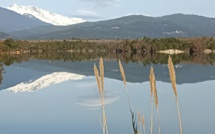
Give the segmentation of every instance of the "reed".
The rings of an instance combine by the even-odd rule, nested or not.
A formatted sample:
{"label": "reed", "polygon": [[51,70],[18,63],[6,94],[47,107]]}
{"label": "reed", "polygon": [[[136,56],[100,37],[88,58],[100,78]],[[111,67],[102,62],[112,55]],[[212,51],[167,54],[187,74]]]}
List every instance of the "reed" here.
{"label": "reed", "polygon": [[141,118],[141,122],[143,129],[144,134],[146,134],[145,125],[145,120],[143,115]]}
{"label": "reed", "polygon": [[145,129],[145,120],[143,114],[142,116],[139,110],[138,112],[138,120],[140,132],[142,134],[146,134]]}
{"label": "reed", "polygon": [[154,85],[153,79],[151,74],[151,70],[150,68],[150,73],[149,77],[150,81],[150,90],[151,104],[151,117],[150,130],[150,134],[153,134],[153,121],[154,113],[153,115],[154,111],[153,104],[153,99]]}
{"label": "reed", "polygon": [[139,110],[137,116],[138,114],[138,121],[139,129],[141,133],[142,134],[142,130],[141,119],[141,114]]}
{"label": "reed", "polygon": [[100,80],[101,82],[98,70],[95,64],[94,65],[94,75],[95,75],[98,88],[98,89],[101,99],[103,95],[102,96],[103,92],[101,87],[101,83]]}
{"label": "reed", "polygon": [[[151,90],[151,103],[153,103],[153,98],[154,96],[154,101],[156,109],[158,122],[158,128],[159,134],[161,133],[160,126],[159,112],[158,107],[158,98],[156,85],[156,81],[154,73],[154,70],[152,66],[150,69],[150,75],[149,75]],[[151,112],[151,133],[153,133],[153,104],[151,104],[152,109]]]}
{"label": "reed", "polygon": [[183,134],[182,123],[180,111],[178,99],[178,95],[176,85],[176,77],[173,63],[171,57],[169,56],[168,62],[168,66],[170,78],[172,85],[173,90],[175,95],[177,108],[178,114],[179,123],[180,129],[180,134]]}
{"label": "reed", "polygon": [[100,58],[99,66],[100,70],[101,84],[102,89],[104,89],[104,65],[103,60],[104,59]]}
{"label": "reed", "polygon": [[119,67],[122,78],[125,86],[126,86],[126,79],[124,70],[120,60],[119,61]]}
{"label": "reed", "polygon": [[97,68],[95,64],[94,65],[94,73],[96,78],[98,89],[100,95],[102,106],[102,121],[103,119],[102,124],[103,134],[108,134],[107,120],[106,115],[105,109],[104,96],[104,69],[103,60],[104,59],[100,58],[99,66],[100,70],[100,75]]}
{"label": "reed", "polygon": [[134,133],[135,134],[140,134],[138,130],[137,123],[136,124],[136,119],[135,112],[130,108],[132,120],[132,125]]}
{"label": "reed", "polygon": [[176,85],[176,77],[173,63],[171,57],[169,56],[168,62],[168,66],[170,78],[172,86],[176,99],[177,101],[178,99],[178,95]]}
{"label": "reed", "polygon": [[126,78],[123,66],[122,65],[120,59],[119,61],[119,67],[123,82],[125,87],[127,98],[130,111],[132,121],[132,125],[134,133],[135,134],[139,134],[137,127],[136,119],[135,114],[135,113],[132,109],[131,102],[129,97],[127,88],[126,83]]}
{"label": "reed", "polygon": [[[119,67],[122,78],[126,91],[127,98],[129,106],[131,117],[132,125],[134,134],[142,134],[142,133],[146,134],[145,125],[145,121],[144,116],[141,115],[140,111],[137,113],[134,112],[131,106],[131,102],[129,97],[127,88],[126,83],[126,78],[124,70],[120,60],[119,61]],[[96,65],[94,63],[94,72],[96,79],[99,93],[101,98],[102,108],[102,122],[103,134],[108,134],[107,120],[106,116],[104,98],[104,65],[103,60],[104,59],[100,58],[99,65],[99,72]],[[153,134],[153,130],[154,124],[153,125],[154,111],[154,104],[156,109],[158,122],[158,130],[159,134],[161,134],[160,122],[159,115],[159,104],[157,91],[156,84],[156,80],[153,67],[151,67],[150,70],[149,78],[150,82],[150,86],[151,104],[151,118],[150,129],[150,133]],[[177,108],[178,112],[179,123],[180,127],[180,134],[183,134],[182,127],[182,123],[181,119],[180,110],[179,106],[177,89],[176,84],[176,77],[173,63],[171,57],[169,56],[168,62],[168,66],[170,78],[175,97],[176,101]]]}

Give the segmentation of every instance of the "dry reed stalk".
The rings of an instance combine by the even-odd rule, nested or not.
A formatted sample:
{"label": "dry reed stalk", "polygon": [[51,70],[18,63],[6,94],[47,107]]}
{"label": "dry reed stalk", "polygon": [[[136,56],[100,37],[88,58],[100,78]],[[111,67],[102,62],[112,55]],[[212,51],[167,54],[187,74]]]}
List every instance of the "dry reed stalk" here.
{"label": "dry reed stalk", "polygon": [[126,86],[126,79],[123,67],[120,60],[119,61],[119,66],[121,75],[125,86]]}
{"label": "dry reed stalk", "polygon": [[168,62],[168,66],[170,78],[172,85],[173,90],[175,95],[177,108],[178,114],[179,123],[180,129],[180,134],[183,134],[182,124],[180,112],[179,104],[178,99],[178,95],[176,85],[176,77],[173,63],[171,57],[169,56]]}
{"label": "dry reed stalk", "polygon": [[[156,108],[158,123],[158,128],[159,134],[161,133],[160,126],[159,112],[158,109],[158,98],[156,86],[156,81],[154,73],[154,70],[152,66],[150,69],[150,77],[149,75],[150,79],[151,91],[151,97],[154,96],[154,101]],[[151,125],[153,125],[152,123]]]}
{"label": "dry reed stalk", "polygon": [[154,116],[153,112],[154,114],[153,105],[153,98],[154,94],[153,96],[154,92],[154,87],[155,89],[154,84],[154,82],[152,74],[153,69],[152,71],[153,68],[151,66],[150,71],[150,76],[149,74],[150,83],[150,87],[151,101],[151,117],[150,130],[150,134],[153,134],[153,114]]}
{"label": "dry reed stalk", "polygon": [[103,134],[108,134],[107,124],[107,120],[105,110],[104,103],[102,104],[103,106],[103,111],[102,109],[103,113]]}
{"label": "dry reed stalk", "polygon": [[94,74],[96,78],[98,88],[101,99],[102,97],[103,91],[102,91],[100,79],[99,73],[97,68],[95,64],[94,65]]}
{"label": "dry reed stalk", "polygon": [[101,84],[102,90],[104,90],[104,67],[103,60],[104,59],[100,58],[99,66],[100,70]]}
{"label": "dry reed stalk", "polygon": [[176,77],[173,63],[171,57],[169,56],[168,62],[168,66],[170,78],[172,84],[172,88],[173,88],[176,99],[178,100],[178,95],[176,87]]}
{"label": "dry reed stalk", "polygon": [[145,129],[145,120],[143,114],[142,116],[139,110],[138,113],[138,118],[139,126],[141,134],[143,133],[146,134]]}
{"label": "dry reed stalk", "polygon": [[138,122],[140,133],[142,134],[142,130],[141,121],[141,114],[139,110],[137,116],[138,114]]}
{"label": "dry reed stalk", "polygon": [[150,72],[150,76],[151,90],[152,93],[151,93],[154,97],[154,98],[156,109],[158,108],[158,99],[156,86],[156,82],[155,78],[154,71],[153,67],[151,67]]}
{"label": "dry reed stalk", "polygon": [[145,127],[145,120],[143,114],[141,120],[143,130],[144,132],[144,134],[146,134]]}
{"label": "dry reed stalk", "polygon": [[104,69],[103,60],[101,57],[100,60],[99,64],[100,70],[100,76],[98,70],[95,64],[94,65],[94,72],[96,79],[97,83],[100,96],[101,97],[102,109],[103,123],[102,121],[103,134],[108,134],[107,120],[105,111],[104,96]]}
{"label": "dry reed stalk", "polygon": [[119,61],[119,67],[123,82],[125,87],[127,99],[128,101],[128,103],[130,110],[132,121],[132,125],[134,133],[135,134],[139,134],[138,130],[137,129],[136,123],[135,114],[132,110],[131,102],[129,97],[127,88],[126,83],[126,78],[124,70],[120,60]]}

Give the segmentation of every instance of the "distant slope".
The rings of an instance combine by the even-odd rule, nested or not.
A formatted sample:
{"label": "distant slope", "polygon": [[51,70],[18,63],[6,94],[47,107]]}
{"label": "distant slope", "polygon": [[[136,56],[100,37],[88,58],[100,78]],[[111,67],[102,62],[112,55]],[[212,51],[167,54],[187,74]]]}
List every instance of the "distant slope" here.
{"label": "distant slope", "polygon": [[11,35],[1,32],[0,33],[0,40],[3,39],[10,38],[11,36]]}
{"label": "distant slope", "polygon": [[27,29],[39,26],[48,26],[49,24],[43,22],[31,16],[32,17],[26,16],[21,15],[17,13],[16,13],[13,11],[3,8],[0,7],[0,32],[6,32],[4,33],[15,31],[26,29]]}
{"label": "distant slope", "polygon": [[[95,22],[88,22],[65,27],[58,27],[58,29],[55,28],[55,31],[50,30],[50,27],[44,27],[43,30],[35,29],[32,31],[38,31],[28,36],[23,36],[20,38],[27,39],[56,39],[79,38],[109,38],[113,39],[120,38],[138,38],[146,36],[155,38],[168,37],[185,37],[208,36],[215,36],[215,18],[210,18],[194,15],[174,14],[170,15],[161,17],[150,17],[139,15],[132,15],[110,20]],[[21,34],[17,33],[10,33],[15,36]],[[31,30],[26,31],[22,31],[22,33],[28,32],[28,34]]]}
{"label": "distant slope", "polygon": [[182,27],[186,28],[187,31],[192,31],[191,37],[192,36],[214,36],[215,34],[215,18],[209,18],[201,16],[195,15],[189,15],[179,14],[175,14],[173,15],[169,15],[159,18],[162,20],[167,20],[172,22]]}
{"label": "distant slope", "polygon": [[14,11],[22,15],[31,15],[44,22],[49,23],[55,25],[57,25],[62,26],[75,24],[84,22],[86,21],[81,18],[71,18],[54,13],[48,11],[37,7],[31,6],[23,6],[14,4],[9,7],[6,8],[13,11]]}

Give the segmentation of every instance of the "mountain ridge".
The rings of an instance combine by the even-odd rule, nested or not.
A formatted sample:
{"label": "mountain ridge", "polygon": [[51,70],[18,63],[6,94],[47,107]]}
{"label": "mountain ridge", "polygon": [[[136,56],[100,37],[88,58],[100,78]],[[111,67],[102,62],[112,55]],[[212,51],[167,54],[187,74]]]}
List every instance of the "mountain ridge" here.
{"label": "mountain ridge", "polygon": [[80,23],[85,22],[85,20],[81,18],[71,18],[48,11],[34,6],[25,6],[13,4],[14,5],[12,5],[6,8],[8,9],[16,12],[22,15],[31,15],[42,21],[53,25],[62,26],[70,25]]}
{"label": "mountain ridge", "polygon": [[[171,14],[173,15],[168,15],[160,17],[152,17],[140,15],[135,15],[125,16],[118,18],[107,20],[95,22],[86,22],[82,23],[59,28],[54,30],[50,30],[50,27],[43,27],[43,31],[39,31],[36,27],[34,30],[22,31],[30,36],[24,36],[23,39],[58,39],[81,38],[102,38],[107,39],[130,38],[140,38],[144,36],[154,38],[177,37],[188,37],[211,36],[215,36],[215,18],[210,18],[202,16],[195,15],[175,14]],[[10,33],[15,36],[21,33]],[[32,31],[38,31],[38,35],[37,33],[32,34]]]}
{"label": "mountain ridge", "polygon": [[49,24],[43,22],[37,19],[32,17],[33,18],[29,18],[29,16],[24,16],[17,13],[13,11],[9,10],[5,8],[1,8],[0,6],[0,32],[3,32],[8,34],[9,32],[21,30],[26,29],[28,29],[39,26],[48,26]]}
{"label": "mountain ridge", "polygon": [[[179,13],[175,14],[167,15],[159,17],[155,17],[140,15],[133,15],[125,16],[108,20],[104,20],[95,22],[85,22],[66,26],[46,25],[39,25],[32,27],[26,28],[22,28],[10,30],[5,31],[0,29],[0,32],[4,32],[7,34],[11,35],[12,38],[19,39],[31,39],[35,40],[42,39],[46,40],[49,39],[69,39],[74,38],[87,39],[91,38],[98,39],[132,39],[146,37],[152,38],[181,37],[192,37],[211,36],[215,36],[215,18],[211,18],[198,15],[190,14],[184,14]],[[27,14],[25,17],[32,20],[36,19],[34,15]]]}

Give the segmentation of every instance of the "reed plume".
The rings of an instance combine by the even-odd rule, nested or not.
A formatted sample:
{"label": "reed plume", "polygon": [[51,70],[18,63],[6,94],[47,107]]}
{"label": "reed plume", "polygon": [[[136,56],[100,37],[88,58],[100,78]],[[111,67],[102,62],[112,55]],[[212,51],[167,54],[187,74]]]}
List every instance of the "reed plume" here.
{"label": "reed plume", "polygon": [[151,96],[154,96],[154,99],[156,108],[158,108],[158,99],[156,86],[156,82],[155,78],[154,71],[153,67],[151,67],[150,72],[150,78],[151,92]]}
{"label": "reed plume", "polygon": [[159,134],[161,133],[160,126],[159,114],[158,107],[158,98],[156,86],[156,81],[154,73],[154,70],[152,66],[150,69],[150,75],[149,75],[151,90],[151,110],[152,108],[151,113],[151,133],[153,133],[153,98],[154,96],[154,101],[156,109],[158,122],[158,128]]}
{"label": "reed plume", "polygon": [[103,60],[104,59],[100,58],[99,66],[100,70],[100,75],[97,68],[95,64],[94,65],[94,72],[96,79],[99,93],[101,98],[102,108],[102,115],[103,123],[102,121],[103,134],[108,134],[108,131],[107,122],[105,109],[104,96],[104,69]]}
{"label": "reed plume", "polygon": [[173,90],[176,98],[177,101],[178,99],[178,95],[176,85],[176,77],[173,63],[171,57],[169,56],[168,62],[168,66],[170,78],[172,85]]}
{"label": "reed plume", "polygon": [[100,70],[101,83],[102,91],[104,88],[104,67],[103,60],[104,59],[100,58],[99,66]]}
{"label": "reed plume", "polygon": [[123,67],[120,60],[119,61],[119,66],[121,75],[125,86],[126,86],[126,79]]}
{"label": "reed plume", "polygon": [[176,77],[173,63],[171,57],[169,56],[168,62],[168,66],[170,78],[172,85],[173,90],[175,95],[177,108],[178,114],[179,123],[180,129],[180,134],[183,134],[182,125],[181,117],[180,112],[179,104],[178,99],[178,95],[176,85]]}
{"label": "reed plume", "polygon": [[98,89],[101,99],[102,97],[103,92],[101,86],[101,82],[98,70],[95,64],[94,65],[94,74],[96,78]]}

